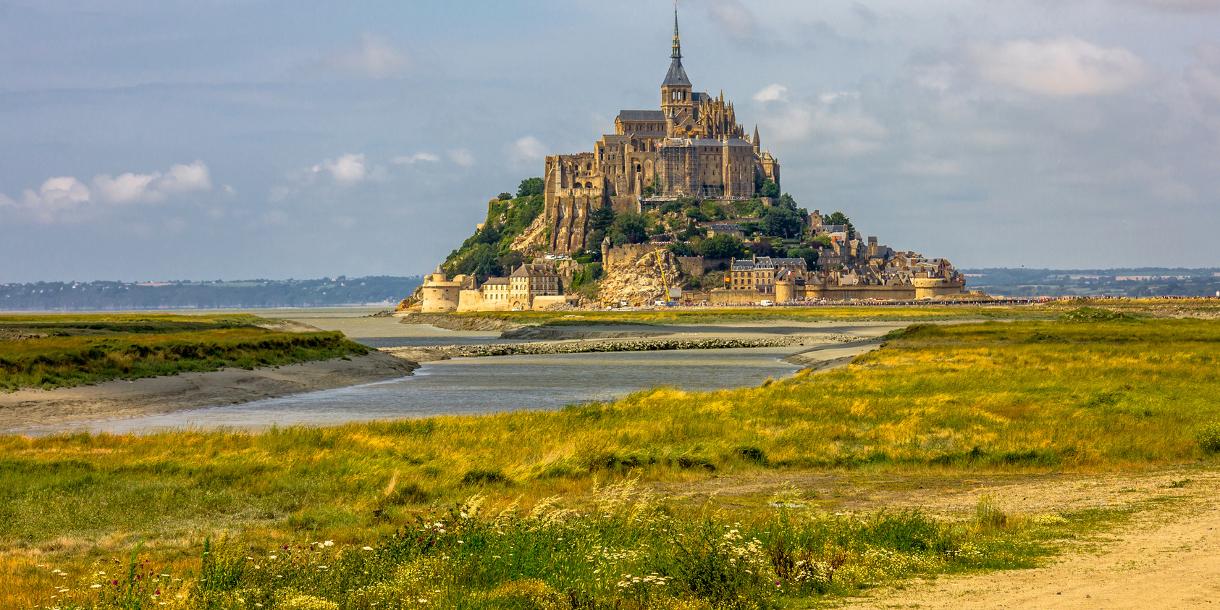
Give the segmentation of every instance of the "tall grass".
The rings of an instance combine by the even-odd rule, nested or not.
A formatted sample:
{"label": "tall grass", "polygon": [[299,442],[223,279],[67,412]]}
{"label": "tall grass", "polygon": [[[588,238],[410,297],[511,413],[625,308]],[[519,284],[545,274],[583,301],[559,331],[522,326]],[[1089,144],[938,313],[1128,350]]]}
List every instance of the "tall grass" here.
{"label": "tall grass", "polygon": [[[620,401],[570,407],[558,412],[526,412],[274,430],[262,433],[176,432],[142,436],[76,435],[45,438],[0,437],[0,549],[57,554],[71,565],[87,564],[98,549],[124,549],[143,539],[167,561],[179,561],[206,533],[229,532],[245,544],[287,544],[303,538],[367,545],[431,509],[481,493],[496,507],[516,501],[525,512],[551,495],[580,499],[596,482],[638,477],[642,481],[694,482],[714,474],[805,469],[953,472],[1113,471],[1217,458],[1200,443],[1200,431],[1220,417],[1220,325],[1205,320],[1145,320],[985,323],[948,326],[923,325],[890,335],[884,347],[839,370],[772,383],[763,387],[702,393],[663,388],[637,393]],[[995,512],[984,521],[1002,526]]]}
{"label": "tall grass", "polygon": [[994,511],[971,521],[945,522],[910,511],[839,515],[784,507],[742,515],[711,509],[675,509],[627,482],[596,489],[584,507],[574,511],[543,502],[526,513],[511,509],[487,512],[480,495],[451,510],[428,512],[372,544],[358,545],[322,540],[275,545],[254,541],[203,542],[201,559],[186,573],[161,572],[138,561],[129,561],[127,573],[114,578],[92,572],[59,591],[61,608],[307,608],[394,609],[615,608],[629,610],[692,608],[759,609],[788,607],[791,600],[844,595],[914,576],[967,570],[1026,567],[1048,550],[1042,541],[1071,534],[1070,519],[995,522]]}

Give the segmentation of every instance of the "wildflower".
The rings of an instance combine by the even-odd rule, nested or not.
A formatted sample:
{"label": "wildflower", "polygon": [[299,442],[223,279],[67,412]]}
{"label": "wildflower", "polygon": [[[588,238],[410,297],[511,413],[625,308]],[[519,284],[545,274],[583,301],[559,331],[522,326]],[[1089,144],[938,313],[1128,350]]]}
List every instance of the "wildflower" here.
{"label": "wildflower", "polygon": [[363,546],[362,549],[364,551],[373,551],[374,549],[372,547],[368,546]]}
{"label": "wildflower", "polygon": [[328,547],[330,547],[334,546],[334,542],[332,540],[328,540],[323,543],[323,546]]}

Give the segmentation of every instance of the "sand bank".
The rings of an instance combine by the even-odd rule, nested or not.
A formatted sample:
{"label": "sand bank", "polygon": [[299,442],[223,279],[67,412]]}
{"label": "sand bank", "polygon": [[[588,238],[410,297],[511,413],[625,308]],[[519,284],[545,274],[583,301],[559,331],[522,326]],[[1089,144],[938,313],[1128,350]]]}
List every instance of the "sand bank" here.
{"label": "sand bank", "polygon": [[377,352],[368,355],[254,370],[228,369],[215,372],[191,373],[129,381],[114,381],[88,386],[50,390],[26,390],[0,394],[0,432],[19,433],[27,427],[159,414],[210,406],[233,404],[305,392],[335,388],[390,379],[411,374],[418,364]]}

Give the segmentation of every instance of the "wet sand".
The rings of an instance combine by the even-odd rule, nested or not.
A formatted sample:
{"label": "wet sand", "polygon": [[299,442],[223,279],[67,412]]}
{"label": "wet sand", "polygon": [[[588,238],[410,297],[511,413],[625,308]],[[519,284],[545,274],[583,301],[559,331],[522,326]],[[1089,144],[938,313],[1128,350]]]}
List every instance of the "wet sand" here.
{"label": "wet sand", "polygon": [[0,393],[0,432],[19,433],[24,429],[40,426],[168,413],[210,406],[242,403],[256,400],[398,378],[411,374],[418,365],[378,352],[363,356],[251,370],[227,369],[215,372],[191,373],[129,381],[114,381],[88,386],[50,390],[23,390],[11,393]]}

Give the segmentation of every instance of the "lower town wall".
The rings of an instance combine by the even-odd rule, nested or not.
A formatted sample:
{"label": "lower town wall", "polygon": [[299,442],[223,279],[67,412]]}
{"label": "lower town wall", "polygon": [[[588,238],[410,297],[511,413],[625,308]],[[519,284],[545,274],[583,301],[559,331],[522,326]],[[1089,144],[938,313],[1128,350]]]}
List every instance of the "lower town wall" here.
{"label": "lower town wall", "polygon": [[532,303],[532,309],[538,311],[573,305],[578,301],[578,297],[571,295],[550,295],[548,296],[534,296]]}

